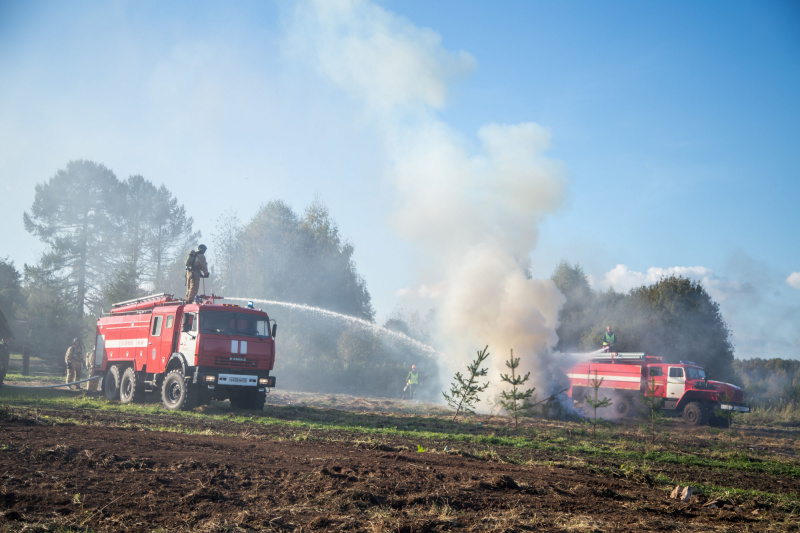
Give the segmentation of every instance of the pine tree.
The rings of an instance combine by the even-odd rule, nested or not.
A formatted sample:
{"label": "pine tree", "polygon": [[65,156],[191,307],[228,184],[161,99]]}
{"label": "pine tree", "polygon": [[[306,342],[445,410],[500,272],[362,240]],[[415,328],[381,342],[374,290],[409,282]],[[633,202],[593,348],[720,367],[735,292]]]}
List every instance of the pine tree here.
{"label": "pine tree", "polygon": [[448,404],[456,410],[453,419],[455,421],[460,412],[473,412],[474,405],[480,400],[478,394],[488,389],[489,381],[479,386],[477,378],[486,376],[488,372],[487,368],[479,368],[482,363],[489,357],[488,344],[483,350],[477,352],[477,358],[467,367],[468,371],[468,377],[464,377],[460,372],[456,372],[453,384],[451,385],[450,394],[442,393]]}
{"label": "pine tree", "polygon": [[515,428],[518,428],[518,412],[525,411],[534,406],[529,402],[536,388],[532,388],[521,392],[520,386],[524,384],[529,378],[530,371],[523,377],[516,374],[516,370],[519,366],[520,358],[514,358],[513,353],[513,349],[511,349],[510,358],[505,363],[507,367],[511,370],[511,375],[505,374],[501,374],[501,380],[511,385],[511,391],[502,391],[500,403],[508,412],[513,413]]}
{"label": "pine tree", "polygon": [[610,399],[606,397],[599,399],[599,390],[604,380],[602,377],[598,379],[597,373],[595,370],[595,376],[590,380],[590,384],[594,392],[594,398],[587,398],[586,401],[593,409],[592,430],[592,435],[595,435],[597,423],[597,412],[598,408],[602,408],[610,406],[612,403]]}

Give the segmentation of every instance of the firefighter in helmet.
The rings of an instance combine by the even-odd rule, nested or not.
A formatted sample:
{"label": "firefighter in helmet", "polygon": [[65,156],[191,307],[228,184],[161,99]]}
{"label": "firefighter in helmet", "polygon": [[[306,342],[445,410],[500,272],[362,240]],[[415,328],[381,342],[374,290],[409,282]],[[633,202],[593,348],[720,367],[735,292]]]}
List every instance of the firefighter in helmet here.
{"label": "firefighter in helmet", "polygon": [[616,335],[612,330],[611,325],[607,326],[602,338],[602,345],[605,352],[614,352],[614,346],[616,343]]}
{"label": "firefighter in helmet", "polygon": [[[81,379],[81,369],[83,353],[82,345],[79,339],[75,338],[72,344],[68,349],[65,356],[65,361],[67,369],[66,379],[66,383],[72,383]],[[77,389],[77,385],[71,385],[70,389],[74,390]]]}
{"label": "firefighter in helmet", "polygon": [[186,262],[186,282],[187,290],[185,298],[185,303],[190,303],[194,301],[199,288],[199,280],[201,277],[205,278],[209,277],[206,259],[204,254],[207,248],[204,244],[200,244],[197,250],[189,253]]}

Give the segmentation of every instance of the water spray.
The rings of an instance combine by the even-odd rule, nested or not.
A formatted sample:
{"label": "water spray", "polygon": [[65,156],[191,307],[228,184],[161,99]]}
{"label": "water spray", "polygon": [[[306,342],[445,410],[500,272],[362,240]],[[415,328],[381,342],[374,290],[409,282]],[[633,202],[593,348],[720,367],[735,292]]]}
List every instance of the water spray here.
{"label": "water spray", "polygon": [[301,304],[253,298],[231,297],[225,297],[224,300],[229,300],[249,302],[249,301],[262,303],[266,305],[274,305],[308,313],[316,313],[321,315],[346,321],[357,326],[370,330],[374,333],[387,335],[413,346],[423,351],[436,355],[441,355],[438,351],[432,347],[402,333],[378,325],[363,319],[317,307]]}

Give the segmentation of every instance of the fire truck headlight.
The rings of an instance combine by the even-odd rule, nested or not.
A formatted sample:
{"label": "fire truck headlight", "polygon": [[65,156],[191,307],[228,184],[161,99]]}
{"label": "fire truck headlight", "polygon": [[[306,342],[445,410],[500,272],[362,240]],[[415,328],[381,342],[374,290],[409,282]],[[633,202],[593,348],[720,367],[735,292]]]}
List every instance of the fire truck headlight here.
{"label": "fire truck headlight", "polygon": [[267,378],[259,378],[259,382],[258,380],[259,385],[268,385],[269,381],[269,379]]}
{"label": "fire truck headlight", "polygon": [[207,375],[204,377],[204,381],[210,383],[214,383],[216,380],[216,376],[212,375]]}

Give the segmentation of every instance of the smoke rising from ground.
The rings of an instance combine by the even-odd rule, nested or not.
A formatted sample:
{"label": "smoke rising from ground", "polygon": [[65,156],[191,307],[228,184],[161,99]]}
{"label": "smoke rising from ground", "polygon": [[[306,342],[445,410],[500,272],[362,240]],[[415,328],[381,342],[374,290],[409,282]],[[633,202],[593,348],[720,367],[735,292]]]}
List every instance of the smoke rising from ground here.
{"label": "smoke rising from ground", "polygon": [[522,359],[522,373],[529,371],[539,392],[549,394],[552,365],[551,347],[557,342],[558,313],[565,300],[551,281],[529,279],[529,260],[538,240],[538,227],[543,218],[561,207],[567,181],[564,166],[546,156],[551,134],[537,123],[483,125],[473,139],[438,119],[435,112],[446,104],[449,83],[473,69],[476,63],[467,52],[450,53],[441,46],[441,38],[430,30],[422,29],[367,1],[311,2],[300,4],[292,16],[286,52],[309,63],[320,75],[362,103],[365,115],[375,118],[385,139],[386,176],[397,188],[398,206],[391,219],[399,235],[416,246],[420,287],[402,289],[401,295],[430,296],[421,305],[436,308],[436,343],[446,356],[440,361],[443,379],[464,368],[484,345],[490,344],[490,381],[498,385],[511,349]]}

